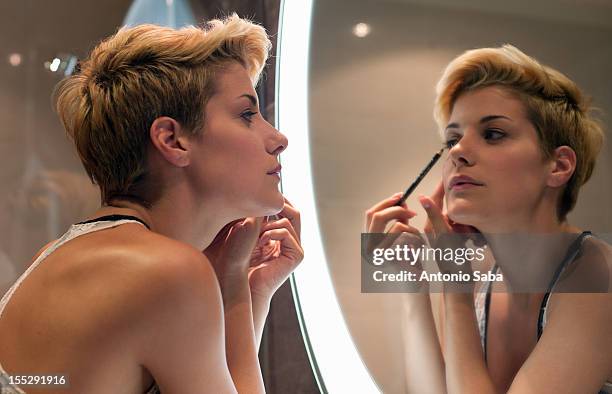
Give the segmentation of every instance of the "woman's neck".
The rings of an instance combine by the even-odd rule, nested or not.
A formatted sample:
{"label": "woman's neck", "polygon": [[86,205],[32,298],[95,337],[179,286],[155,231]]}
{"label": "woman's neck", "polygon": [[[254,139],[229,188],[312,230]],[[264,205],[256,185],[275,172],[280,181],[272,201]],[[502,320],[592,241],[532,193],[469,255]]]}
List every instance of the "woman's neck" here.
{"label": "woman's neck", "polygon": [[222,205],[204,201],[197,202],[189,197],[193,194],[177,190],[173,193],[169,193],[165,195],[149,207],[126,199],[115,199],[95,212],[92,218],[113,214],[129,215],[134,216],[144,221],[152,231],[193,246],[199,250],[204,250],[213,240],[216,235],[224,225],[235,219],[224,210]]}

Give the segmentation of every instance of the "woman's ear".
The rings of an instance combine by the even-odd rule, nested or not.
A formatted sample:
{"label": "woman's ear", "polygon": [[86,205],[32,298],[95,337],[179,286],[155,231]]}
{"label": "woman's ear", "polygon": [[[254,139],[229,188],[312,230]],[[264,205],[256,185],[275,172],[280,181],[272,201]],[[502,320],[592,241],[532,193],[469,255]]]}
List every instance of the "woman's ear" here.
{"label": "woman's ear", "polygon": [[569,181],[575,170],[576,166],[576,155],[573,149],[567,146],[561,146],[556,148],[553,154],[552,161],[551,171],[548,176],[548,180],[547,185],[551,187],[560,187],[564,185]]}
{"label": "woman's ear", "polygon": [[181,125],[175,120],[169,117],[159,117],[152,122],[150,129],[150,138],[154,147],[165,160],[177,167],[184,167],[190,164],[190,160],[188,139],[184,138]]}

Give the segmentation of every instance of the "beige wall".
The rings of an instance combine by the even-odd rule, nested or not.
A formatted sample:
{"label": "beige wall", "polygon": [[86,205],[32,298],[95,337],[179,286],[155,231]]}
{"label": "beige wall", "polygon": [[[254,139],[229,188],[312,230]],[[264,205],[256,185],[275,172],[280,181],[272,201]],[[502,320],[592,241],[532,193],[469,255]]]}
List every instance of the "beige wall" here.
{"label": "beige wall", "polygon": [[[463,10],[457,2],[436,1],[436,7],[399,1],[334,0],[315,2],[311,50],[310,111],[313,170],[318,207],[328,261],[345,317],[364,360],[385,393],[404,392],[402,354],[399,323],[399,296],[391,294],[360,294],[359,250],[364,210],[379,200],[408,186],[440,145],[431,114],[435,84],[446,64],[466,49],[511,43],[543,62],[559,69],[575,80],[603,111],[603,119],[609,129],[612,124],[612,44],[612,6],[601,2],[548,1],[551,13],[541,8],[532,14],[524,0],[507,13],[503,13],[504,6],[488,7],[483,11],[474,0]],[[601,232],[612,233],[612,174],[612,152],[609,143],[604,148],[592,179],[583,189],[577,206],[570,219],[575,225]],[[422,183],[415,195],[430,192],[441,173],[438,165]],[[356,22],[368,22],[373,29],[368,37],[359,40],[350,33]],[[418,208],[417,224],[422,225],[425,214]],[[418,207],[413,196],[408,206]]]}
{"label": "beige wall", "polygon": [[[87,217],[99,204],[99,194],[88,178],[52,107],[51,96],[54,87],[64,75],[46,70],[43,64],[61,54],[73,54],[82,57],[101,39],[113,33],[120,24],[132,0],[109,0],[102,5],[98,2],[87,1],[76,3],[70,0],[58,0],[50,2],[28,0],[17,2],[2,2],[0,10],[0,119],[2,126],[0,130],[0,294],[4,291],[29,264],[33,255],[46,243],[62,234],[70,224]],[[8,60],[12,53],[21,54],[21,63],[13,67]]]}

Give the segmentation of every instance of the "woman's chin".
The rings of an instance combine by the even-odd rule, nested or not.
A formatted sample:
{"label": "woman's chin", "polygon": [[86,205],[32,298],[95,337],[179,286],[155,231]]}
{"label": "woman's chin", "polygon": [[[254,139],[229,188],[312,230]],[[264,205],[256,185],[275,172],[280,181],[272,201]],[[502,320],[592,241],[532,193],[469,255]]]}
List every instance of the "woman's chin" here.
{"label": "woman's chin", "polygon": [[239,217],[255,217],[272,216],[281,212],[284,206],[284,200],[283,195],[279,192],[271,193],[265,196],[259,196],[259,198],[243,201],[239,210]]}
{"label": "woman's chin", "polygon": [[468,225],[476,227],[480,222],[482,218],[482,213],[474,209],[469,209],[469,207],[450,207],[447,213],[449,219],[458,224]]}
{"label": "woman's chin", "polygon": [[275,215],[281,212],[284,207],[284,196],[278,191],[268,198],[266,200],[264,204],[262,204],[262,210],[263,212],[261,216],[270,216]]}

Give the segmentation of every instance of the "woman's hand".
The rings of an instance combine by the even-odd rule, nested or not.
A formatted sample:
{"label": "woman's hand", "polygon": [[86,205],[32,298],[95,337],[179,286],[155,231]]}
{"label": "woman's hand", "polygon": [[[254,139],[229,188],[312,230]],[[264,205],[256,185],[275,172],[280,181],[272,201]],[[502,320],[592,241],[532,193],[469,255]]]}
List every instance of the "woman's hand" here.
{"label": "woman's hand", "polygon": [[234,297],[233,289],[237,290],[247,283],[249,267],[249,262],[251,254],[256,244],[262,222],[262,218],[251,218],[241,219],[228,223],[217,235],[213,241],[204,251],[204,253],[210,261],[214,269],[226,304],[233,295]]}
{"label": "woman's hand", "polygon": [[250,261],[248,271],[248,279],[252,295],[268,300],[284,282],[302,260],[304,255],[300,240],[300,214],[286,198],[282,211],[278,214],[279,220],[269,220],[263,223],[259,232],[259,238],[250,256]]}
{"label": "woman's hand", "polygon": [[402,193],[396,193],[388,198],[379,202],[365,212],[365,233],[383,233],[390,222],[394,220],[396,221],[387,233],[398,233],[405,232],[418,234],[418,230],[409,225],[408,221],[417,214],[413,211],[408,209],[404,201],[400,206],[394,206],[400,199]]}
{"label": "woman's hand", "polygon": [[419,201],[427,213],[428,217],[424,230],[428,237],[433,236],[432,240],[437,239],[440,235],[450,233],[478,233],[478,230],[474,227],[453,222],[443,210],[445,191],[443,181],[440,181],[433,193],[430,197],[424,196],[419,196]]}
{"label": "woman's hand", "polygon": [[[366,240],[371,244],[365,245],[365,251],[369,257],[375,248],[391,248],[397,245],[409,245],[414,248],[420,247],[424,242],[419,232],[419,230],[409,224],[409,220],[415,216],[415,212],[407,208],[407,204],[403,203],[399,206],[394,205],[400,200],[402,193],[396,193],[388,198],[379,202],[365,212],[365,232],[373,235],[366,236]],[[421,265],[414,262],[412,264],[407,261],[404,262],[390,262],[396,271],[407,270],[418,273],[421,269]],[[379,237],[373,234],[379,234],[384,232],[388,235],[383,236],[381,242],[378,241]]]}
{"label": "woman's hand", "polygon": [[[430,197],[420,196],[419,200],[428,215],[428,219],[424,228],[425,233],[431,246],[444,249],[448,248],[452,249],[465,248],[465,244],[468,239],[473,239],[476,244],[479,240],[473,237],[479,233],[477,229],[471,226],[466,225],[453,222],[443,210],[445,190],[441,180],[434,192]],[[444,273],[455,273],[460,271],[464,273],[470,273],[471,269],[471,264],[459,265],[449,261],[438,262],[439,270]]]}

